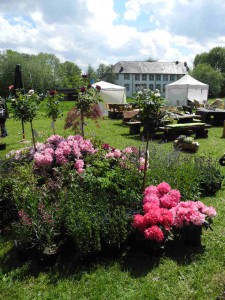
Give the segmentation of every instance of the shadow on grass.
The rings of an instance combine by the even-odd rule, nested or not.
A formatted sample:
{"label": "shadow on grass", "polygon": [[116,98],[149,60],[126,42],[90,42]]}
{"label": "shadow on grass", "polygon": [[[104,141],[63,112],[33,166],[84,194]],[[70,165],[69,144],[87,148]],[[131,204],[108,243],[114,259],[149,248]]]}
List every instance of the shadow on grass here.
{"label": "shadow on grass", "polygon": [[167,242],[164,249],[150,247],[146,243],[125,247],[125,246],[120,249],[109,247],[98,253],[88,255],[84,256],[75,250],[73,246],[65,244],[57,260],[55,265],[51,267],[40,265],[35,255],[29,259],[25,260],[22,260],[18,258],[15,247],[13,247],[0,258],[0,262],[3,274],[10,274],[11,279],[22,281],[30,276],[37,277],[40,273],[47,272],[51,275],[49,279],[51,283],[55,283],[59,280],[72,277],[73,279],[80,280],[84,273],[91,273],[101,266],[105,268],[109,268],[115,263],[119,263],[122,272],[129,272],[131,277],[136,278],[145,276],[154,269],[158,267],[161,259],[166,257],[175,261],[180,265],[187,265],[199,259],[199,255],[203,254],[205,250],[203,246],[197,247],[187,245],[179,241]]}

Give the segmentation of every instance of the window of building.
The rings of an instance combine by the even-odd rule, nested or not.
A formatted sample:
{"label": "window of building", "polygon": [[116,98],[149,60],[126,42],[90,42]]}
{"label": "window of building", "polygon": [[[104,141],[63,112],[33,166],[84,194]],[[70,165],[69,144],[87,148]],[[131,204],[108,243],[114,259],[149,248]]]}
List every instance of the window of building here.
{"label": "window of building", "polygon": [[157,88],[160,92],[161,90],[161,85],[160,84],[156,84],[156,90]]}
{"label": "window of building", "polygon": [[163,75],[163,81],[168,81],[168,75]]}
{"label": "window of building", "polygon": [[159,74],[156,75],[156,80],[159,81],[161,81],[161,75]]}
{"label": "window of building", "polygon": [[154,85],[153,84],[149,84],[149,88],[152,92],[154,89]]}
{"label": "window of building", "polygon": [[152,81],[154,80],[154,74],[150,74],[149,76],[149,80]]}
{"label": "window of building", "polygon": [[140,81],[140,75],[139,74],[135,74],[135,79],[136,81]]}
{"label": "window of building", "polygon": [[175,81],[175,75],[170,75],[170,81]]}
{"label": "window of building", "polygon": [[166,84],[164,84],[163,87],[163,92],[165,92],[165,88]]}
{"label": "window of building", "polygon": [[126,89],[126,91],[130,91],[130,85],[128,84],[124,84],[124,86]]}
{"label": "window of building", "polygon": [[130,74],[125,73],[124,76],[124,80],[129,80],[130,78]]}
{"label": "window of building", "polygon": [[119,78],[119,74],[115,74],[115,80],[118,80]]}
{"label": "window of building", "polygon": [[180,73],[178,76],[177,74],[177,79],[179,79],[183,77],[182,73],[181,75]]}
{"label": "window of building", "polygon": [[142,80],[145,81],[147,80],[147,75],[146,74],[142,74]]}
{"label": "window of building", "polygon": [[138,91],[143,89],[147,89],[147,85],[145,84],[135,84],[135,90]]}

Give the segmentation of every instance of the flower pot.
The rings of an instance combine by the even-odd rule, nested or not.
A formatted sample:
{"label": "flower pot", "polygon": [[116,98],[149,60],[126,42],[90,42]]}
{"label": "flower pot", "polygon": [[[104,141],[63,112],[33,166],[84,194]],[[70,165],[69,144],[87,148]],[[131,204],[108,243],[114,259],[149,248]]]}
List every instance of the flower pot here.
{"label": "flower pot", "polygon": [[178,148],[182,150],[186,150],[194,152],[197,152],[199,148],[199,144],[197,143],[184,143],[177,140],[175,140],[174,143],[174,148],[178,149]]}
{"label": "flower pot", "polygon": [[38,259],[39,264],[44,267],[51,267],[56,263],[59,253],[59,248],[55,245],[51,245],[53,246],[46,247],[43,251],[39,252]]}
{"label": "flower pot", "polygon": [[37,244],[34,242],[20,242],[15,240],[14,243],[15,247],[17,251],[17,255],[18,259],[23,261],[28,259],[33,258],[36,253],[37,248]]}
{"label": "flower pot", "polygon": [[5,150],[6,148],[6,143],[0,143],[0,150]]}
{"label": "flower pot", "polygon": [[180,229],[179,230],[179,234],[182,241],[186,244],[192,246],[197,246],[197,247],[201,246],[202,227],[203,226],[190,225],[188,226],[186,226]]}

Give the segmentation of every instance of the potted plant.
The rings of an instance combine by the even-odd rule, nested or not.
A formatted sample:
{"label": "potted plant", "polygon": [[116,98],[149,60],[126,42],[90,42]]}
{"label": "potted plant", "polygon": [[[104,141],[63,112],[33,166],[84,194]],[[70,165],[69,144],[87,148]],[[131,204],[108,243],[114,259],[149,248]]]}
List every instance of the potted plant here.
{"label": "potted plant", "polygon": [[174,142],[174,148],[176,149],[187,150],[195,152],[197,152],[199,148],[199,143],[195,141],[193,137],[188,137],[184,135],[180,135]]}
{"label": "potted plant", "polygon": [[141,122],[143,126],[143,133],[144,137],[154,137],[155,135],[156,130],[161,126],[163,126],[166,118],[167,114],[165,110],[161,110],[164,104],[164,98],[162,98],[158,90],[153,91],[144,89],[142,88],[136,93],[135,97],[139,104],[140,113],[139,115],[139,119]]}
{"label": "potted plant", "polygon": [[23,260],[29,258],[33,256],[36,250],[37,246],[37,242],[35,238],[35,233],[33,229],[33,222],[31,218],[27,212],[22,209],[18,211],[18,216],[19,220],[18,221],[13,223],[12,225],[14,236],[14,244],[17,250],[18,258]]}

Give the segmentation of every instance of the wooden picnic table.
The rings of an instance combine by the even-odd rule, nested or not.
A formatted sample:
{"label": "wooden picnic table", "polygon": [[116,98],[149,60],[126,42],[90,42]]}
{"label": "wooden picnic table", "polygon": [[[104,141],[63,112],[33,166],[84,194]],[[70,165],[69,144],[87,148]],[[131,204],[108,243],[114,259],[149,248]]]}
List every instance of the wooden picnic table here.
{"label": "wooden picnic table", "polygon": [[159,130],[164,132],[164,135],[165,139],[173,139],[182,134],[187,134],[194,133],[196,138],[207,138],[208,136],[208,129],[212,127],[210,126],[212,125],[200,122],[198,124],[197,122],[195,123],[173,124],[169,124],[159,128]]}
{"label": "wooden picnic table", "polygon": [[223,125],[225,120],[225,111],[224,109],[220,109],[218,108],[214,109],[200,108],[201,109],[197,109],[196,114],[200,115],[203,122],[206,122],[212,125]]}

